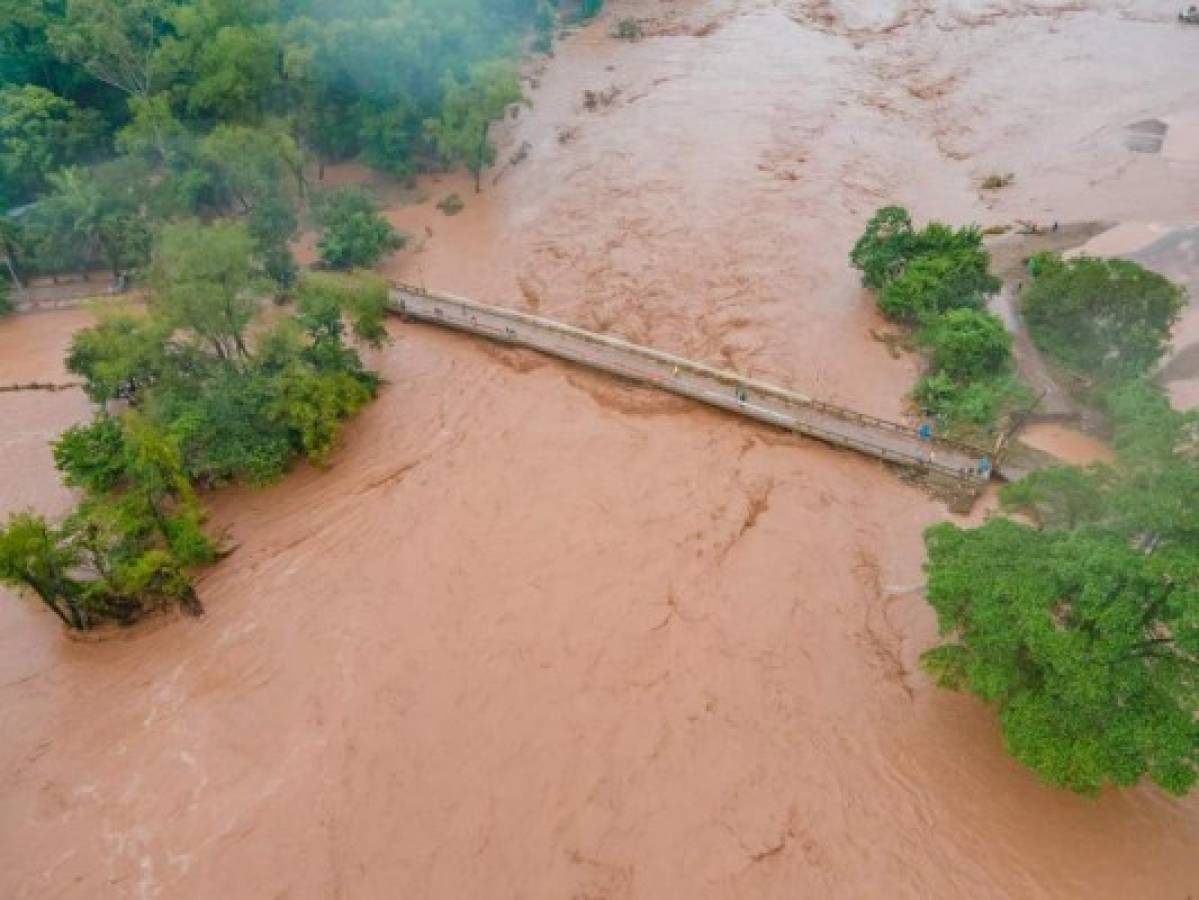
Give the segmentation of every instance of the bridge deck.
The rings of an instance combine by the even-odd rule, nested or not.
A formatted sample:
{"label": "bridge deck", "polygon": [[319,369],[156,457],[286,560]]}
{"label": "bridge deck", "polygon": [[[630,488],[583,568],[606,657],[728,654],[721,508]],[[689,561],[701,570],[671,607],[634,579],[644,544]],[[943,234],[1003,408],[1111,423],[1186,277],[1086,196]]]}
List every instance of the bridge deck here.
{"label": "bridge deck", "polygon": [[947,440],[921,441],[910,426],[870,416],[673,355],[547,319],[462,298],[398,285],[392,292],[393,310],[401,315],[526,347],[653,386],[870,456],[946,478],[975,494],[988,481],[975,473],[983,451]]}

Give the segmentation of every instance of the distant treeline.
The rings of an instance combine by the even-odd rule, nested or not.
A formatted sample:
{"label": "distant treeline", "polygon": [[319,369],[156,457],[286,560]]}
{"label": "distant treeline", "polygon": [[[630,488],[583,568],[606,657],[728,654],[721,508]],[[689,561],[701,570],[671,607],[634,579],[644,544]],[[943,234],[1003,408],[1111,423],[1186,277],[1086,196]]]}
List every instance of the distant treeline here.
{"label": "distant treeline", "polygon": [[[263,201],[291,206],[306,193],[304,160],[327,162],[357,158],[396,176],[463,164],[477,172],[495,159],[486,127],[521,97],[515,61],[526,44],[548,51],[558,19],[594,11],[595,2],[559,10],[559,0],[0,0],[0,214],[0,245],[19,270],[52,270],[99,263],[118,273],[145,263],[157,222],[185,216],[250,215]],[[34,202],[51,199],[49,212],[38,213]]]}

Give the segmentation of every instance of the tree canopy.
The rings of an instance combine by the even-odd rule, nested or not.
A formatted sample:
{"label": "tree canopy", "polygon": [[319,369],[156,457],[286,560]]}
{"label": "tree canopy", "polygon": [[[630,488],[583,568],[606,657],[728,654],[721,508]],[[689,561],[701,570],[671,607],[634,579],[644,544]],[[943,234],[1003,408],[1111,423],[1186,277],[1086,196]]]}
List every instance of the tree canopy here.
{"label": "tree canopy", "polygon": [[322,260],[333,268],[350,269],[372,266],[388,253],[403,247],[406,240],[380,213],[370,194],[358,188],[342,188],[319,197],[315,205],[316,218],[321,230],[318,247]]}
{"label": "tree canopy", "polygon": [[875,291],[879,310],[889,319],[910,328],[918,328],[917,343],[929,351],[930,368],[913,389],[911,397],[921,409],[940,418],[942,426],[970,437],[978,430],[988,428],[1003,412],[1029,400],[1027,389],[1012,375],[1012,340],[1001,320],[985,309],[988,299],[998,291],[1001,283],[989,270],[990,260],[977,227],[956,229],[934,221],[917,231],[906,208],[891,205],[875,212],[850,253],[850,263],[862,273],[862,283]]}
{"label": "tree canopy", "polygon": [[1164,277],[1128,260],[1082,257],[1066,260],[1050,255],[1041,255],[1033,261],[1034,280],[1023,295],[1023,312],[1036,345],[1080,374],[1106,381],[1120,380],[1147,372],[1161,359],[1185,303],[1185,291]]}
{"label": "tree canopy", "polygon": [[1034,526],[999,517],[972,531],[944,523],[927,531],[929,595],[946,642],[925,654],[924,663],[945,687],[968,690],[998,708],[1006,742],[1013,755],[1052,783],[1093,795],[1105,785],[1128,786],[1147,776],[1171,793],[1187,792],[1199,776],[1199,483],[1199,415],[1173,412],[1159,389],[1144,381],[1124,385],[1108,401],[1116,426],[1117,461],[1112,466],[1059,467],[1037,472],[1002,491],[1003,508],[1031,516]]}

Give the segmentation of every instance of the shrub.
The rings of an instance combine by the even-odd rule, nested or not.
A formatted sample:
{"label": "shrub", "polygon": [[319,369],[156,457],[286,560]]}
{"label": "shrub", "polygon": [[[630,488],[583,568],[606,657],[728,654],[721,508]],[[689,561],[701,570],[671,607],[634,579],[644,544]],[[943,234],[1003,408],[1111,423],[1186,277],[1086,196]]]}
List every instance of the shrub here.
{"label": "shrub", "polygon": [[1185,304],[1185,291],[1164,277],[1128,260],[1082,257],[1066,261],[1042,254],[1029,262],[1035,279],[1023,297],[1023,311],[1035,344],[1074,371],[1108,381],[1125,379],[1148,372],[1163,356],[1173,328]]}
{"label": "shrub", "polygon": [[949,427],[962,425],[973,426],[986,426],[993,422],[1005,408],[1009,409],[1029,402],[1032,398],[1028,388],[1010,374],[1002,373],[964,383],[955,380],[945,373],[933,373],[920,379],[913,390],[912,398],[921,407],[936,415]]}
{"label": "shrub", "polygon": [[322,231],[318,246],[322,260],[333,268],[346,269],[372,266],[388,253],[404,246],[407,239],[395,230],[380,213],[372,197],[361,188],[344,188],[322,195],[316,204],[316,219]]}
{"label": "shrub", "polygon": [[879,294],[879,307],[889,319],[910,324],[922,323],[956,308],[982,309],[988,297],[1000,290],[1001,282],[988,271],[989,258],[985,252],[973,247],[964,246],[949,250],[939,250],[914,258],[903,272],[888,282]]}
{"label": "shrub", "polygon": [[465,205],[460,196],[456,193],[451,193],[446,196],[437,204],[437,208],[443,212],[446,216],[454,216],[463,210]]}
{"label": "shrub", "polygon": [[892,278],[901,273],[910,256],[913,236],[911,217],[907,210],[901,207],[891,206],[879,209],[871,219],[850,254],[851,264],[862,273],[862,285],[875,290],[880,289]]}
{"label": "shrub", "polygon": [[993,314],[973,309],[965,308],[951,310],[935,320],[920,333],[918,341],[931,349],[933,368],[954,379],[962,381],[998,372],[1006,368],[1011,356],[1012,338],[1001,320]]}

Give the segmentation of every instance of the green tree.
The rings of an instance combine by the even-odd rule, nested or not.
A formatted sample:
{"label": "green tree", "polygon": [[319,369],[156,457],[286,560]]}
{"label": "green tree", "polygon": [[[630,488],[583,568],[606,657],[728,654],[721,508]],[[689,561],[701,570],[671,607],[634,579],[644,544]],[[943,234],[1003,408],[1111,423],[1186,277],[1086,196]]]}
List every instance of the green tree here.
{"label": "green tree", "polygon": [[138,161],[126,158],[112,161],[85,169],[71,168],[50,176],[51,193],[42,200],[30,215],[30,224],[42,263],[49,270],[61,270],[102,261],[118,280],[147,261],[151,242],[151,225],[142,190],[146,176],[145,170]]}
{"label": "green tree", "polygon": [[920,342],[931,349],[933,368],[961,382],[1004,370],[1010,363],[1012,340],[1002,321],[992,314],[969,308],[951,309],[927,326],[919,336]]}
{"label": "green tree", "polygon": [[318,198],[315,210],[317,222],[322,230],[318,245],[322,261],[335,268],[348,269],[372,266],[389,252],[404,247],[405,240],[378,211],[373,199],[366,191],[358,188],[345,188],[327,193]]}
{"label": "green tree", "polygon": [[276,200],[284,196],[284,178],[289,175],[295,178],[299,187],[303,189],[302,164],[299,152],[293,140],[281,130],[256,128],[234,125],[224,125],[216,128],[201,142],[200,157],[217,175],[218,185],[235,201],[243,213],[250,213],[256,204],[266,199]]}
{"label": "green tree", "polygon": [[1023,296],[1023,312],[1036,345],[1079,373],[1105,380],[1119,380],[1148,372],[1162,356],[1185,303],[1185,292],[1171,281],[1128,260],[1081,257],[1066,261],[1043,257],[1037,259],[1036,277]]}
{"label": "green tree", "polygon": [[452,76],[447,77],[441,115],[426,121],[426,130],[441,157],[448,162],[465,164],[474,175],[476,192],[481,191],[481,171],[495,161],[496,149],[489,137],[490,123],[503,117],[508,107],[522,99],[517,69],[510,61],[500,59],[487,61],[474,66],[465,82],[460,82]]}
{"label": "green tree", "polygon": [[1104,522],[1109,519],[1113,474],[1107,467],[1095,466],[1089,469],[1059,465],[1034,472],[1017,482],[1003,486],[1001,497],[1003,509],[1030,514],[1041,525],[1048,528],[1070,530],[1089,524]]}
{"label": "green tree", "polygon": [[1089,795],[1106,785],[1130,786],[1146,775],[1171,793],[1186,793],[1199,775],[1199,678],[1199,568],[1193,562],[1170,570],[1118,537],[1094,531],[1043,532],[999,518],[970,532],[945,523],[927,531],[929,595],[946,643],[924,654],[924,666],[946,687],[968,690],[999,709],[1005,742],[1013,755],[1048,781]]}
{"label": "green tree", "polygon": [[222,362],[232,362],[247,356],[246,331],[258,312],[262,285],[255,277],[254,242],[245,223],[218,223],[206,226],[190,221],[163,226],[155,253],[152,277],[153,293],[152,302],[156,315],[173,327],[187,329],[203,342]]}
{"label": "green tree", "polygon": [[29,198],[44,187],[49,174],[65,165],[78,161],[99,145],[102,123],[94,111],[81,109],[71,102],[42,87],[27,84],[0,88],[0,175],[5,183],[6,202],[10,203]]}
{"label": "green tree", "polygon": [[941,251],[918,256],[911,260],[900,274],[892,278],[879,293],[879,307],[888,318],[911,324],[922,323],[955,309],[983,309],[989,296],[997,292],[1001,284],[988,270],[989,260],[986,253],[977,248],[965,247],[949,251]]}
{"label": "green tree", "polygon": [[174,116],[168,97],[162,94],[152,96],[134,96],[128,100],[129,122],[117,132],[115,140],[117,148],[123,153],[140,156],[158,166],[172,162],[192,140],[187,128]]}
{"label": "green tree", "polygon": [[344,317],[349,319],[355,339],[377,349],[387,341],[387,334],[384,322],[390,299],[387,281],[376,276],[360,272],[349,274],[316,273],[306,276],[301,283],[299,293],[300,321],[316,340],[333,339],[340,345],[344,330],[341,324]]}
{"label": "green tree", "polygon": [[42,517],[27,513],[18,513],[10,517],[4,528],[0,530],[0,582],[16,587],[30,590],[69,628],[82,629],[90,625],[90,617],[82,601],[82,592],[69,573],[80,565],[80,555],[64,538],[62,532],[50,526]]}
{"label": "green tree", "polygon": [[855,244],[850,255],[851,264],[861,272],[863,285],[874,290],[879,290],[902,272],[911,257],[914,240],[914,232],[910,214],[904,207],[888,206],[879,209],[869,221],[862,235]]}
{"label": "green tree", "polygon": [[80,66],[96,79],[126,94],[145,97],[153,93],[159,74],[156,65],[156,52],[166,30],[166,17],[173,4],[168,0],[67,0],[65,19],[50,31],[51,42],[61,57]]}
{"label": "green tree", "polygon": [[168,342],[172,328],[157,318],[125,312],[103,314],[99,325],[75,333],[66,360],[68,370],[85,378],[85,391],[93,402],[104,404],[116,399],[135,399],[148,387],[159,380],[168,367]]}
{"label": "green tree", "polygon": [[257,253],[262,265],[264,274],[276,284],[280,291],[286,292],[295,285],[299,274],[298,266],[290,249],[290,243],[297,233],[299,226],[298,218],[292,204],[281,196],[270,196],[259,199],[247,219],[247,227],[256,245]]}

